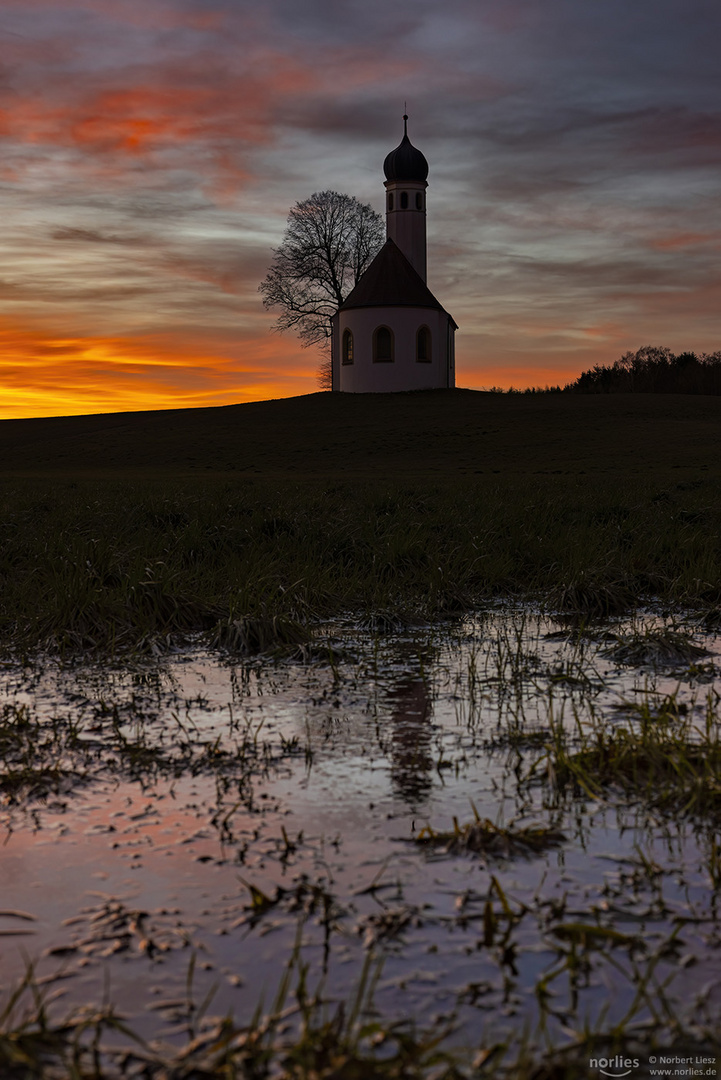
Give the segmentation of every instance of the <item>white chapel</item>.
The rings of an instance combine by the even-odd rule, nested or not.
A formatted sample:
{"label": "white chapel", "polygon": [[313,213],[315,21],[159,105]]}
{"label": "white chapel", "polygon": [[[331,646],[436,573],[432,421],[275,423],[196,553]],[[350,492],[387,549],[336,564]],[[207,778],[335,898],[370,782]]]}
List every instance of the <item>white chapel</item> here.
{"label": "white chapel", "polygon": [[411,144],[407,132],[408,116],[404,115],[404,134],[401,143],[386,158],[384,164],[386,199],[386,242],[332,319],[332,383],[334,391],[357,393],[411,391],[455,386],[454,336],[457,325],[426,285],[426,198],[428,164],[423,154]]}

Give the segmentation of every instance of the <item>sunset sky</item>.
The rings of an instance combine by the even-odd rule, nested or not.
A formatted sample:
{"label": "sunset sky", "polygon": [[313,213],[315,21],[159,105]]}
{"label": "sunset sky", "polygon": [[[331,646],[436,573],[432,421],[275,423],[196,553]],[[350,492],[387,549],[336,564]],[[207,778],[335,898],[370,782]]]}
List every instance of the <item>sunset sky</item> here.
{"label": "sunset sky", "polygon": [[264,311],[257,288],[282,237],[289,207],[322,189],[344,191],[383,211],[382,159],[401,139],[404,101],[408,103],[410,137],[428,159],[429,286],[457,321],[457,384],[470,387],[542,385],[570,380],[586,368],[648,343],[698,351],[721,350],[721,3],[708,0],[360,0],[1,0],[0,22],[0,418],[221,404],[314,392],[319,353],[271,330],[275,315]]}

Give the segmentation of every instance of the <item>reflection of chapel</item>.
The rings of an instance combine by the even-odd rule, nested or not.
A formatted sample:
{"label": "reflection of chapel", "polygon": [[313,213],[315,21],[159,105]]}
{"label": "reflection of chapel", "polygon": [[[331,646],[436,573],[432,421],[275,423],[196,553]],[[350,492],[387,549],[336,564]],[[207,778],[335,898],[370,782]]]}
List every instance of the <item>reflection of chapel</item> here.
{"label": "reflection of chapel", "polygon": [[387,241],[332,319],[332,352],[333,390],[349,392],[386,392],[455,387],[454,336],[457,325],[426,286],[426,196],[428,165],[424,155],[411,144],[407,134],[407,116],[404,116],[404,135],[400,145],[384,161]]}

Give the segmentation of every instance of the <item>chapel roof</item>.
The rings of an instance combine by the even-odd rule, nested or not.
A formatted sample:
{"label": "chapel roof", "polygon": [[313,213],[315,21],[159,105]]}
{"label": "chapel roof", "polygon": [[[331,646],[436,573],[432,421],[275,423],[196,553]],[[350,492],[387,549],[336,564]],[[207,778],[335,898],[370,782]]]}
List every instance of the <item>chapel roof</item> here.
{"label": "chapel roof", "polygon": [[445,310],[429,289],[424,281],[393,240],[389,238],[364,273],[339,310],[367,307],[389,307],[393,306],[431,308],[445,312]]}

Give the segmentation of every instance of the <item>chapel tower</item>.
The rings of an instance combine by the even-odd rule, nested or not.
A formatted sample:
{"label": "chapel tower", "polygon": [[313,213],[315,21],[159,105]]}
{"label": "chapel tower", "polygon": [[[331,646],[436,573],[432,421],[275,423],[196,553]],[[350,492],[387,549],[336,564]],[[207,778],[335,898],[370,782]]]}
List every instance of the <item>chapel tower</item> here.
{"label": "chapel tower", "polygon": [[394,241],[423,280],[426,281],[426,192],[429,167],[424,155],[410,143],[407,131],[408,115],[404,114],[404,136],[399,146],[388,154],[384,162],[386,197],[386,219],[387,237]]}
{"label": "chapel tower", "polygon": [[423,154],[412,145],[407,134],[407,118],[404,114],[404,134],[401,142],[384,160],[387,240],[331,320],[332,389],[337,392],[364,393],[401,392],[429,389],[451,388],[455,386],[455,354],[454,337],[457,325],[426,285],[426,197],[428,164]]}

